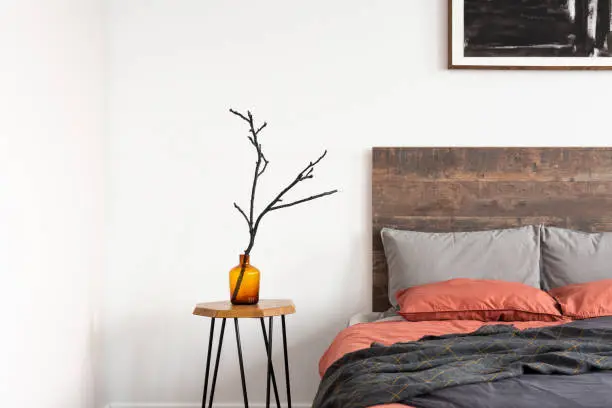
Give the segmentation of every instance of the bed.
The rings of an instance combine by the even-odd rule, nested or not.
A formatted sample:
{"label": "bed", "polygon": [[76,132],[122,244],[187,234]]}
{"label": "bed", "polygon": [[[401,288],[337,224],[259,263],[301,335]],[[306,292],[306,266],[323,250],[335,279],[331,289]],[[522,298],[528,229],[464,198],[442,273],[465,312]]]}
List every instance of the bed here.
{"label": "bed", "polygon": [[[481,231],[546,226],[597,233],[612,231],[612,148],[374,148],[372,174],[372,232],[373,244],[372,277],[372,310],[381,314],[379,321],[353,324],[338,335],[320,360],[319,370],[322,377],[352,355],[367,354],[377,346],[384,348],[397,343],[410,344],[426,336],[449,336],[450,341],[455,342],[455,336],[481,331],[493,330],[495,336],[503,336],[515,330],[537,337],[578,330],[582,333],[597,333],[592,340],[600,342],[597,371],[590,365],[584,375],[574,376],[544,375],[535,372],[529,386],[535,390],[530,397],[534,406],[576,406],[562,393],[567,392],[582,394],[589,389],[594,400],[585,399],[585,407],[607,406],[597,391],[610,389],[612,378],[607,368],[608,358],[599,358],[606,353],[608,330],[612,336],[612,318],[602,317],[577,321],[577,317],[564,317],[551,321],[485,321],[462,319],[407,321],[396,314],[390,302],[389,273],[381,236],[381,229],[390,228],[437,233]],[[452,391],[465,390],[462,394],[473,394],[473,401],[449,402],[441,391],[439,400],[423,402],[416,398],[414,407],[426,407],[493,406],[486,398],[493,393],[506,397],[507,406],[529,406],[527,402],[515,398],[525,391],[524,384],[510,378],[477,385],[455,385]],[[354,396],[350,406],[374,406],[388,408],[407,408],[405,404],[367,405]],[[612,278],[612,270],[600,267],[599,276],[592,279]],[[315,400],[315,406],[343,406],[328,396],[326,405]],[[566,338],[562,333],[558,341],[576,342],[575,336]],[[341,392],[336,383],[330,395]],[[370,374],[370,382],[375,383],[378,378]]]}

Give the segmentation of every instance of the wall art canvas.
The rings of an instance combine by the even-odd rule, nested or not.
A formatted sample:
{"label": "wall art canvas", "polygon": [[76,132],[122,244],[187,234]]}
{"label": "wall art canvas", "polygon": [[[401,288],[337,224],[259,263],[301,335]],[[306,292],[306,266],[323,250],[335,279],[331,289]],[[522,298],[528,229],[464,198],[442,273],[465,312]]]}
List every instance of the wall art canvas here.
{"label": "wall art canvas", "polygon": [[449,0],[449,67],[454,69],[458,68],[487,69],[612,69],[612,0]]}

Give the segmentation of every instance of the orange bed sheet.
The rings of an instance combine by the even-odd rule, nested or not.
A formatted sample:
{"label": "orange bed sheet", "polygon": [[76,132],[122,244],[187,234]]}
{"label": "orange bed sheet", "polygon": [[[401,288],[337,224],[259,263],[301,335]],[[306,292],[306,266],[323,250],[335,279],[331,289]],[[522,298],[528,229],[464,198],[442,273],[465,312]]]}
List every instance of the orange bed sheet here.
{"label": "orange bed sheet", "polygon": [[[486,322],[466,320],[450,320],[446,321],[423,321],[419,322],[397,321],[366,323],[353,325],[338,334],[319,362],[319,370],[321,377],[336,360],[348,353],[369,347],[374,342],[390,345],[398,342],[415,341],[427,335],[440,335],[472,332],[485,325],[498,324],[513,324],[519,329],[550,326],[561,324],[565,322],[543,322],[539,321],[519,322]],[[401,404],[377,405],[371,408],[407,408],[408,406]]]}

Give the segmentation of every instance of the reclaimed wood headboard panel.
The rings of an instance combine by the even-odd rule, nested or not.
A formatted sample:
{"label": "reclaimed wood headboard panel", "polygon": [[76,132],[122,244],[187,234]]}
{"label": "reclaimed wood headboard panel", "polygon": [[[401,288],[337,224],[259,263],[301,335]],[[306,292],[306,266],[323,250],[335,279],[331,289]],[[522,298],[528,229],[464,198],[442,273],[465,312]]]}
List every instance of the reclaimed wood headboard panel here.
{"label": "reclaimed wood headboard panel", "polygon": [[387,295],[387,267],[379,232],[383,226],[431,232],[468,231],[514,227],[533,224],[546,224],[587,231],[612,231],[612,148],[373,148],[372,190],[373,252],[373,311],[383,311],[389,307]]}

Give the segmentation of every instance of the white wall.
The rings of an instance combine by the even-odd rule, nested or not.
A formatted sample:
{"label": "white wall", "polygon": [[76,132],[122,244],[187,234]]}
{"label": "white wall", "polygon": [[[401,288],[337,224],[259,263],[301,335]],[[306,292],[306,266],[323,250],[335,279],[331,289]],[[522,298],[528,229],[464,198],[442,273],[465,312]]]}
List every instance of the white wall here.
{"label": "white wall", "polygon": [[102,2],[94,0],[4,0],[0,4],[0,320],[3,329],[0,338],[0,405],[9,408],[93,408],[92,310],[94,295],[92,284],[102,271],[103,195],[102,109],[103,87],[102,69],[103,39]]}
{"label": "white wall", "polygon": [[[370,308],[370,147],[381,145],[417,146],[422,145],[609,145],[610,73],[589,72],[453,72],[446,70],[446,0],[323,0],[291,1],[111,0],[109,10],[109,133],[110,151],[108,265],[104,303],[104,400],[117,402],[196,403],[201,396],[208,321],[189,315],[195,302],[228,298],[227,274],[247,240],[244,222],[231,206],[234,199],[246,206],[254,156],[246,139],[245,126],[227,112],[227,108],[252,109],[258,119],[270,122],[261,138],[271,163],[261,189],[260,206],[303,165],[327,147],[329,155],[317,170],[317,178],[300,187],[294,197],[338,186],[341,194],[269,215],[262,228],[251,260],[263,272],[262,297],[293,297],[299,312],[288,320],[295,401],[310,402],[318,384],[317,361],[350,314]],[[257,322],[245,322],[243,333],[252,400],[263,402],[263,346]],[[241,402],[232,330],[227,332],[217,401]]]}

